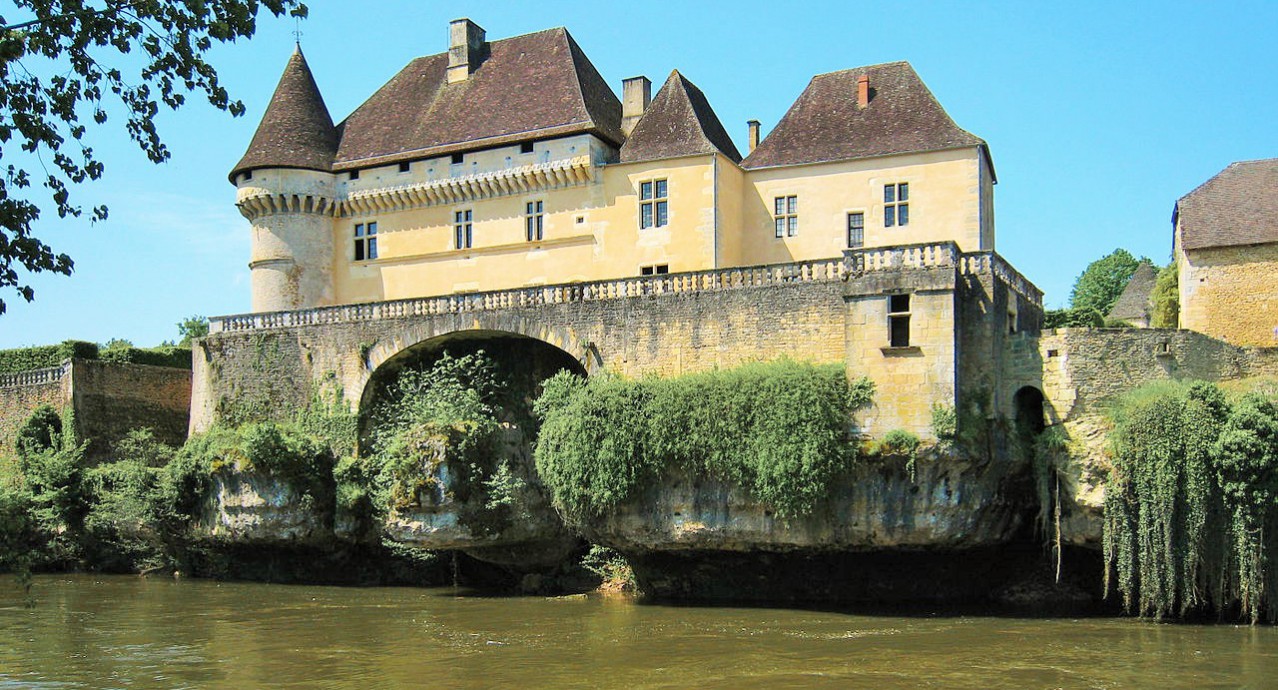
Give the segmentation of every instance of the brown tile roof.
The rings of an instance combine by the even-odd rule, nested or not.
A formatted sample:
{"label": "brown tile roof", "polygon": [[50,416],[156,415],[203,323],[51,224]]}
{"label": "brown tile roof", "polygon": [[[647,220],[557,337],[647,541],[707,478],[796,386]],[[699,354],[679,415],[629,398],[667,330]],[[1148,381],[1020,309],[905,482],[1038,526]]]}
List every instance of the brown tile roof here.
{"label": "brown tile roof", "polygon": [[741,162],[740,154],[701,90],[676,70],[671,74],[636,125],[620,151],[620,159],[622,163],[655,160],[682,156],[720,152],[735,162]]}
{"label": "brown tile roof", "polygon": [[565,28],[557,28],[488,43],[488,55],[465,82],[446,83],[447,52],[415,59],[340,124],[341,138],[334,165],[336,171],[491,146],[506,145],[538,138],[592,132],[616,144],[622,143],[620,102]]}
{"label": "brown tile roof", "polygon": [[1108,318],[1114,320],[1128,320],[1147,319],[1149,314],[1150,297],[1158,276],[1158,271],[1150,262],[1141,262],[1109,313]]}
{"label": "brown tile roof", "polygon": [[331,170],[334,156],[337,150],[337,135],[331,118],[299,45],[290,58],[264,115],[245,154],[230,174],[231,182],[239,173],[265,167],[305,169],[323,171]]}
{"label": "brown tile roof", "polygon": [[[773,130],[742,163],[745,168],[757,168],[845,160],[895,154],[985,145],[984,141],[960,128],[954,123],[907,62],[894,62],[817,75]],[[858,78],[862,75],[869,75],[870,98],[867,107],[857,106]]]}
{"label": "brown tile roof", "polygon": [[1278,158],[1233,163],[1193,191],[1178,200],[1173,215],[1173,224],[1179,220],[1181,247],[1186,250],[1278,242]]}

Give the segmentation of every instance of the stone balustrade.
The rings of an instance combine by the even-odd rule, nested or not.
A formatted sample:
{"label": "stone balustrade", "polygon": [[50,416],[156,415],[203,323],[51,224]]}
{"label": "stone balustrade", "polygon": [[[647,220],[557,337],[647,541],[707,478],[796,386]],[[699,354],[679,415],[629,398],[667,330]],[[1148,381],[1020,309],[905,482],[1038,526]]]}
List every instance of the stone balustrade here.
{"label": "stone balustrade", "polygon": [[308,309],[215,317],[210,319],[210,333],[246,331],[252,330],[474,312],[602,300],[747,288],[786,283],[842,280],[847,274],[847,264],[843,258],[776,265],[721,269],[675,274],[635,277],[611,280],[399,300]]}
{"label": "stone balustrade", "polygon": [[0,388],[13,388],[48,384],[60,381],[66,374],[69,369],[69,361],[55,367],[37,369],[5,374],[0,374]]}

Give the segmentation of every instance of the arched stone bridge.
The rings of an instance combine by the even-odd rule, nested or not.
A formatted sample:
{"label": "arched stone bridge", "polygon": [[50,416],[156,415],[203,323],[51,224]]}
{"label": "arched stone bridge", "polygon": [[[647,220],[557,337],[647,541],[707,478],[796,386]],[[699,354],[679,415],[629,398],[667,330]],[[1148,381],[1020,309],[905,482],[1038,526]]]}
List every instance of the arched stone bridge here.
{"label": "arched stone bridge", "polygon": [[[571,355],[591,374],[605,369],[628,376],[673,375],[783,356],[816,363],[844,363],[852,376],[868,375],[878,383],[880,404],[868,423],[872,433],[900,427],[929,434],[931,404],[953,404],[963,376],[974,385],[992,387],[995,399],[1017,382],[1002,385],[1002,360],[988,355],[1005,350],[1006,325],[988,316],[1007,314],[1009,296],[1036,332],[1042,294],[994,253],[960,253],[952,242],[855,251],[840,259],[688,273],[215,318],[195,355],[191,431],[202,431],[217,422],[269,417],[306,404],[316,390],[333,385],[355,407],[378,368],[409,348],[461,333],[518,335],[547,343]],[[910,347],[889,347],[886,293],[912,294]]]}

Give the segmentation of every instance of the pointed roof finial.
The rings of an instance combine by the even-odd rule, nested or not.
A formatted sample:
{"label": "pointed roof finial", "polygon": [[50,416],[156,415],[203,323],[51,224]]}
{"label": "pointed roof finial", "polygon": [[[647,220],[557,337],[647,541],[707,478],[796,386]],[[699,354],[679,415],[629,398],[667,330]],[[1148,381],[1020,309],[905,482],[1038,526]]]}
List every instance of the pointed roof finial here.
{"label": "pointed roof finial", "polygon": [[330,172],[338,145],[337,132],[299,44],[289,59],[281,78],[246,153],[230,174],[232,184],[240,173],[260,168],[292,168]]}

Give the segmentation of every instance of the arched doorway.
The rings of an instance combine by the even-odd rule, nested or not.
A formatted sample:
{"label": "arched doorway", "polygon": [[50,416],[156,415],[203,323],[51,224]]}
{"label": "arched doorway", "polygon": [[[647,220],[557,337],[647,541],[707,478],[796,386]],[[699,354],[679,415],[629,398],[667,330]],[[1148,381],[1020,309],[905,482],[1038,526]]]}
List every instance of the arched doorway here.
{"label": "arched doorway", "polygon": [[1026,386],[1019,389],[1014,396],[1015,419],[1016,427],[1020,432],[1032,438],[1043,432],[1046,427],[1045,397],[1038,388],[1031,386]]}

